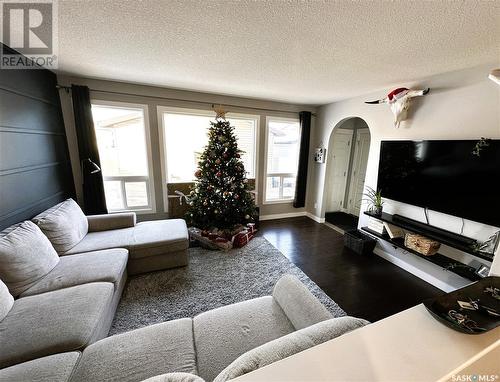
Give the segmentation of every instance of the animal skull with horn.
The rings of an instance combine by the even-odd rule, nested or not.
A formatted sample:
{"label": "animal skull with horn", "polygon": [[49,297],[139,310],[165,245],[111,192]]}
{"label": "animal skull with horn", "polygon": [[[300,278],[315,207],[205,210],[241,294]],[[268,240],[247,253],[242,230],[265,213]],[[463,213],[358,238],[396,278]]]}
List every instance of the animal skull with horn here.
{"label": "animal skull with horn", "polygon": [[365,103],[369,104],[373,104],[388,103],[394,115],[394,123],[396,128],[399,128],[399,124],[407,118],[407,111],[410,105],[411,98],[419,96],[423,96],[427,94],[431,89],[429,88],[422,90],[414,90],[406,88],[397,88],[389,93],[385,98],[374,101],[366,101]]}

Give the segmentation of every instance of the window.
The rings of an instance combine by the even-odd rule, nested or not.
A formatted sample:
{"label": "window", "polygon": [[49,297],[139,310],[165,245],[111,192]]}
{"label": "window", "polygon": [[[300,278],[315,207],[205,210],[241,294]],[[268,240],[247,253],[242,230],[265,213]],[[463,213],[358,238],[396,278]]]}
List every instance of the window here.
{"label": "window", "polygon": [[300,137],[300,125],[298,120],[281,118],[267,118],[266,146],[267,147],[266,160],[265,202],[270,203],[289,201],[294,198],[298,164]]}
{"label": "window", "polygon": [[[198,110],[159,108],[159,119],[162,124],[164,147],[164,156],[166,163],[166,183],[173,183],[190,182],[194,181],[194,173],[197,169],[199,158],[208,142],[207,132],[210,126],[210,121],[214,121],[214,113]],[[231,114],[227,113],[227,119],[235,129],[234,131],[238,141],[238,148],[244,152],[241,156],[248,178],[255,178],[256,138],[258,116]]]}
{"label": "window", "polygon": [[151,168],[148,146],[149,139],[147,125],[147,105],[134,105],[121,103],[96,101],[91,104],[104,184],[106,203],[109,211],[137,210],[153,210],[151,176],[150,172]]}

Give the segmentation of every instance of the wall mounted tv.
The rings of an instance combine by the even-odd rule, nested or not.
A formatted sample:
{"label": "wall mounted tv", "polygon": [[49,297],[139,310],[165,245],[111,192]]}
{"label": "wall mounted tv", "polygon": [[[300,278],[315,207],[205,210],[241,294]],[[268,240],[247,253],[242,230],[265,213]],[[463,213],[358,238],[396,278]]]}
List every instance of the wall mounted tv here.
{"label": "wall mounted tv", "polygon": [[377,186],[385,198],[421,207],[494,226],[500,227],[500,153],[500,140],[459,140],[455,141],[437,140],[427,141],[381,141],[381,148]]}

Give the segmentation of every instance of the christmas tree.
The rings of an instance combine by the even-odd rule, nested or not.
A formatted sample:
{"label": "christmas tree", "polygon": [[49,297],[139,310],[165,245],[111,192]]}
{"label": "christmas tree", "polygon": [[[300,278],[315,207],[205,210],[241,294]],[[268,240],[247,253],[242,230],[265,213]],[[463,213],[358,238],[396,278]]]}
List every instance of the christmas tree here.
{"label": "christmas tree", "polygon": [[247,178],[241,156],[242,152],[238,149],[237,140],[234,134],[234,129],[225,118],[225,112],[221,109],[216,109],[217,116],[215,122],[210,122],[210,127],[208,133],[209,142],[201,156],[195,176],[195,184],[189,195],[189,208],[187,214],[187,220],[191,225],[204,230],[216,228],[220,230],[225,230],[229,232],[238,226],[253,221],[255,214],[255,206],[253,198],[249,191]]}

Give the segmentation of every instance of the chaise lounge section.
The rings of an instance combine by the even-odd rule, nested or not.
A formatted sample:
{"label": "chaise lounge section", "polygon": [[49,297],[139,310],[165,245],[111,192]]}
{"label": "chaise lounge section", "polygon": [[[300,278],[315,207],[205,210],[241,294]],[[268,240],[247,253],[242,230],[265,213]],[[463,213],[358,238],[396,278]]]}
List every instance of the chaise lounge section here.
{"label": "chaise lounge section", "polygon": [[128,271],[131,275],[187,265],[188,260],[187,250],[189,246],[189,239],[187,227],[185,221],[181,219],[158,220],[136,223],[136,214],[132,212],[100,215],[85,216],[77,204],[71,198],[36,216],[33,220],[49,238],[60,256],[72,255],[82,253],[115,248],[123,248],[129,251]]}

